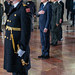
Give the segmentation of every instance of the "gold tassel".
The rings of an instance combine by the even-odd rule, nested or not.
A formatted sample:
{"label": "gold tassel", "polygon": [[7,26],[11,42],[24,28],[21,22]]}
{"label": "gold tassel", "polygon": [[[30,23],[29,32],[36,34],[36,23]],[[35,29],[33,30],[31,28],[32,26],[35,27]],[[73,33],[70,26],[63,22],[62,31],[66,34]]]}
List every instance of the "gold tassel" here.
{"label": "gold tassel", "polygon": [[22,66],[27,65],[29,64],[25,62],[23,58],[22,60],[21,58]]}
{"label": "gold tassel", "polygon": [[14,53],[18,53],[15,51],[15,45],[14,38],[12,33],[12,29],[11,32],[10,36],[12,41],[12,43],[14,51]]}
{"label": "gold tassel", "polygon": [[18,43],[17,46],[17,52],[20,48],[20,47]]}

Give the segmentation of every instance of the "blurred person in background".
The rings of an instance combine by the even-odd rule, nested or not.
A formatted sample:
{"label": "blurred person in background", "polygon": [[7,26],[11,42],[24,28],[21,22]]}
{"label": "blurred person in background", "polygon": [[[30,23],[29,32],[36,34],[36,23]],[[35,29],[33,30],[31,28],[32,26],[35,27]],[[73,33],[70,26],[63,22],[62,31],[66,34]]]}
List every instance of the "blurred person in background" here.
{"label": "blurred person in background", "polygon": [[35,30],[34,29],[34,19],[36,16],[36,8],[35,3],[31,0],[27,0],[26,3],[26,4],[30,9],[32,16],[32,22],[31,31]]}
{"label": "blurred person in background", "polygon": [[67,10],[67,17],[66,17],[68,21],[69,17],[69,13],[70,14],[70,18],[72,21],[72,14],[70,12],[70,4],[72,0],[66,0],[65,5],[67,7],[65,7]]}
{"label": "blurred person in background", "polygon": [[3,6],[0,2],[0,32],[2,32],[1,26],[2,24],[2,18],[4,11],[3,10]]}
{"label": "blurred person in background", "polygon": [[51,45],[53,46],[57,46],[58,42],[58,39],[59,27],[58,27],[60,23],[61,14],[61,10],[60,12],[61,8],[57,0],[51,0],[52,2],[51,7],[52,5],[52,13],[51,26]]}
{"label": "blurred person in background", "polygon": [[72,16],[72,23],[71,27],[74,26],[75,18],[74,19],[75,15],[75,0],[71,0],[70,5],[70,9]]}
{"label": "blurred person in background", "polygon": [[5,12],[7,16],[8,15],[10,8],[11,5],[10,0],[5,0],[4,4],[5,8]]}
{"label": "blurred person in background", "polygon": [[64,9],[64,4],[62,0],[58,0],[58,2],[60,6],[60,23],[58,27],[59,27],[58,38],[59,41],[62,41],[63,40],[62,35],[62,25],[63,21]]}

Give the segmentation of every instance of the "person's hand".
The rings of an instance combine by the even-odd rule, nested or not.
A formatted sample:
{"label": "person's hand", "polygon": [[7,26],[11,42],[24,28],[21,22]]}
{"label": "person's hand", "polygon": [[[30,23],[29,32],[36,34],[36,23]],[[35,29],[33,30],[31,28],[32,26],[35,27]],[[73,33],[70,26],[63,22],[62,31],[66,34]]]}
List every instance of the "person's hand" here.
{"label": "person's hand", "polygon": [[42,10],[37,13],[40,15],[45,13],[46,12]]}
{"label": "person's hand", "polygon": [[26,51],[24,51],[20,49],[19,48],[18,52],[17,52],[19,57],[22,57],[25,52]]}
{"label": "person's hand", "polygon": [[47,28],[44,28],[44,29],[45,34],[48,30]]}
{"label": "person's hand", "polygon": [[34,19],[36,16],[37,15],[34,15]]}
{"label": "person's hand", "polygon": [[59,23],[62,23],[62,19],[60,19]]}
{"label": "person's hand", "polygon": [[59,24],[56,24],[57,27]]}

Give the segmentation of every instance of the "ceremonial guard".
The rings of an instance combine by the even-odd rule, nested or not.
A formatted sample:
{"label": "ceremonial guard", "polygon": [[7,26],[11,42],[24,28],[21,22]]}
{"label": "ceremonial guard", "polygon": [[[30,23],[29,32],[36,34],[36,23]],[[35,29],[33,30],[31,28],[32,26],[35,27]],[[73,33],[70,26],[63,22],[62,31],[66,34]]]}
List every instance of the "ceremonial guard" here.
{"label": "ceremonial guard", "polygon": [[28,71],[30,68],[31,67],[30,62],[30,52],[29,43],[31,31],[31,17],[30,8],[27,7],[26,4],[22,3],[22,1],[20,0],[10,0],[12,4],[12,7],[10,9],[7,20],[5,27],[6,26],[5,38],[4,49],[4,69],[8,71],[6,72],[12,72],[13,75],[28,75]]}

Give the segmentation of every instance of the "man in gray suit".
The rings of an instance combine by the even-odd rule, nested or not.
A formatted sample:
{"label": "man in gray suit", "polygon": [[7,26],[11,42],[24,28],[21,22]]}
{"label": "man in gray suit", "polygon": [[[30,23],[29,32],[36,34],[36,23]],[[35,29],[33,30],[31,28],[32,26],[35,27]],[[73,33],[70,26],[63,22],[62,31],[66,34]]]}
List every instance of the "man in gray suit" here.
{"label": "man in gray suit", "polygon": [[63,4],[62,0],[57,0],[60,6],[60,22],[58,23],[60,23],[58,27],[59,27],[58,36],[58,40],[61,41],[63,40],[62,35],[62,26],[63,20],[64,8],[64,2]]}
{"label": "man in gray suit", "polygon": [[60,13],[60,6],[57,1],[58,0],[50,0],[53,2],[52,5],[52,14],[51,27],[51,45],[56,46],[58,42],[58,30],[59,30],[58,26],[60,22],[60,18],[61,14]]}

